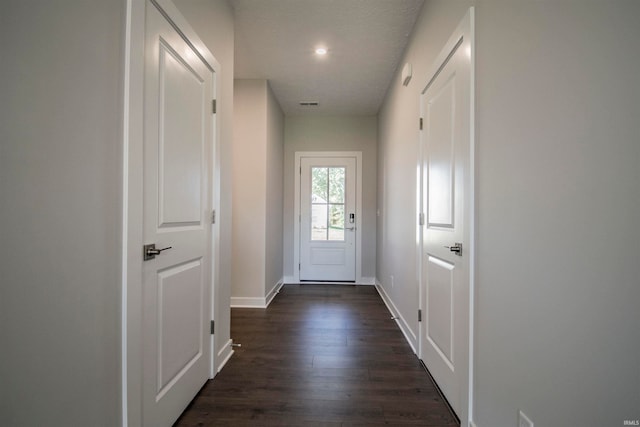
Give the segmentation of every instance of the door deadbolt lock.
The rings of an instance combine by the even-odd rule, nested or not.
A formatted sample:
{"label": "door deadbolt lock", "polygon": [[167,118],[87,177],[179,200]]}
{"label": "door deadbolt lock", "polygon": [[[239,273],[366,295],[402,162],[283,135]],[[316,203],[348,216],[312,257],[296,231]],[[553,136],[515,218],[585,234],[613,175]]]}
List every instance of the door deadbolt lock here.
{"label": "door deadbolt lock", "polygon": [[173,248],[171,246],[164,248],[160,249],[156,249],[155,244],[147,244],[143,246],[143,257],[144,261],[150,260],[155,258],[156,255],[160,255],[163,251]]}
{"label": "door deadbolt lock", "polygon": [[458,256],[462,256],[462,243],[455,243],[451,246],[444,246],[444,247],[449,249],[450,251],[455,253]]}

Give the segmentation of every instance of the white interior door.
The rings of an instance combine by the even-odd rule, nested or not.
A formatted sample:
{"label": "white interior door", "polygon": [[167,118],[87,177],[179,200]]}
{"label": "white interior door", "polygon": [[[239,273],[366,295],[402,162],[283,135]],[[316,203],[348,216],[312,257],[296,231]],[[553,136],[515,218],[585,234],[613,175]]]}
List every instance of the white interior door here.
{"label": "white interior door", "polygon": [[424,123],[422,135],[422,178],[424,223],[422,245],[422,303],[423,315],[421,327],[420,356],[464,425],[468,414],[469,369],[470,257],[470,221],[472,209],[470,180],[471,116],[470,42],[465,35],[453,39],[439,57],[442,62],[434,67],[434,73],[420,99]]}
{"label": "white interior door", "polygon": [[356,225],[356,169],[357,163],[355,157],[302,157],[300,161],[300,280],[319,281],[356,281],[356,235],[358,231]]}
{"label": "white interior door", "polygon": [[210,361],[211,253],[212,229],[211,164],[213,140],[213,116],[211,107],[214,91],[214,73],[193,49],[151,3],[147,1],[145,40],[144,180],[143,186],[144,200],[143,232],[145,244],[155,244],[157,249],[166,249],[143,263],[143,311],[142,315],[143,363],[143,425],[148,426],[171,426],[208,378]]}

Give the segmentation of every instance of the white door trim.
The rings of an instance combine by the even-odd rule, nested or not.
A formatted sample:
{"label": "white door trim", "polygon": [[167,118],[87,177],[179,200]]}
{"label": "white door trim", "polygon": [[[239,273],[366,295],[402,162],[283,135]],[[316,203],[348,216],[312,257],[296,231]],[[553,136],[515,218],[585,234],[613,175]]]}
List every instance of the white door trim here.
{"label": "white door trim", "polygon": [[[466,419],[461,419],[461,426],[473,425],[474,336],[475,284],[476,224],[477,208],[475,198],[475,153],[476,149],[475,142],[475,14],[474,7],[470,7],[444,46],[427,74],[427,78],[421,87],[426,89],[439,73],[458,44],[464,41],[469,41],[466,54],[470,57],[470,113],[469,134],[470,140],[469,163],[469,182],[468,195],[464,195],[469,206],[468,211],[469,218],[468,243],[465,247],[465,251],[469,258],[469,264],[468,279],[469,283],[468,364],[468,403],[465,414],[457,414]],[[417,180],[419,187],[417,204],[419,217],[424,219],[426,215],[423,211],[423,190],[422,185],[424,136],[421,131],[417,157]],[[424,317],[427,309],[423,305],[424,299],[422,258],[423,236],[424,227],[418,224],[419,243],[416,248],[416,253],[418,261],[419,307]],[[423,341],[425,322],[419,322],[418,355],[424,354]],[[424,112],[421,107],[420,115],[424,118]],[[423,94],[422,89],[419,96]]]}
{"label": "white door trim", "polygon": [[316,151],[310,152],[295,152],[294,183],[294,244],[293,269],[293,280],[286,283],[300,283],[299,265],[300,261],[300,180],[301,157],[356,157],[356,228],[359,232],[356,235],[356,277],[355,284],[363,284],[362,271],[362,176],[362,152],[358,151],[334,151],[328,152]]}
{"label": "white door trim", "polygon": [[[141,345],[142,315],[143,180],[142,175],[143,156],[144,70],[145,0],[127,0],[125,44],[123,79],[123,134],[122,157],[121,278],[121,395],[122,427],[142,425],[142,349]],[[150,0],[174,27],[197,51],[203,61],[215,72],[214,93],[216,95],[221,66],[175,6],[171,0]],[[212,225],[212,256],[211,311],[213,319],[219,324],[214,303],[218,299],[219,252],[219,221]],[[220,128],[214,118],[213,165],[213,208],[219,213],[220,201],[220,179],[219,148]],[[217,364],[214,339],[212,334],[211,345],[210,379],[215,375]]]}

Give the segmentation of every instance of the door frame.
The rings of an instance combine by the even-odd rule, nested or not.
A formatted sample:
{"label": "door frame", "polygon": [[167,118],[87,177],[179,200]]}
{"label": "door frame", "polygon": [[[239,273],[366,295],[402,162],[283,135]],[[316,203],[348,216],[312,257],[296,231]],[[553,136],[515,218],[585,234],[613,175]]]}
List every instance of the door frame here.
{"label": "door frame", "polygon": [[[477,238],[476,231],[477,206],[475,194],[476,177],[475,164],[476,143],[475,138],[475,20],[474,7],[470,7],[432,64],[420,89],[420,99],[429,85],[437,76],[458,44],[468,40],[469,44],[466,53],[470,59],[470,99],[469,136],[470,140],[469,157],[469,188],[465,198],[468,208],[468,221],[469,229],[467,233],[468,239],[464,249],[469,258],[468,284],[469,282],[468,333],[467,406],[464,413],[458,415],[462,426],[474,425],[473,420],[474,339],[475,281],[476,272],[475,263]],[[417,157],[417,180],[419,187],[417,200],[418,228],[419,243],[416,248],[418,262],[419,308],[423,314],[422,318],[426,317],[426,307],[424,307],[425,293],[425,279],[423,275],[423,251],[425,227],[422,223],[425,219],[423,192],[423,161],[425,139],[424,133],[421,129]],[[425,322],[419,320],[418,356],[422,358],[425,343],[423,341]],[[422,102],[420,102],[420,118],[424,117]]]}
{"label": "door frame", "polygon": [[[362,151],[295,151],[295,157],[294,178],[294,239],[293,270],[293,283],[300,283],[300,272],[299,268],[300,260],[300,213],[301,191],[301,159],[304,157],[319,158],[334,157],[339,158],[352,157],[356,158],[356,220],[355,225],[356,229],[355,256],[355,284],[362,284]],[[306,281],[303,283],[314,283]]]}
{"label": "door frame", "polygon": [[[147,1],[151,2],[186,41],[194,47],[203,61],[214,73],[214,97],[218,96],[218,84],[221,66],[176,7],[171,0],[127,0],[125,23],[124,64],[123,68],[122,167],[121,231],[120,242],[122,254],[121,261],[121,358],[120,362],[121,402],[121,426],[142,425],[142,419],[142,304],[143,188],[144,68],[145,13]],[[217,220],[212,226],[211,253],[211,320],[219,321],[214,302],[218,300],[219,266],[219,236],[220,224]],[[220,211],[220,173],[219,154],[220,127],[214,114],[213,127],[212,170],[208,172],[212,181],[212,201],[214,211]],[[216,372],[215,335],[211,335],[210,345],[211,351],[209,378],[213,378]]]}

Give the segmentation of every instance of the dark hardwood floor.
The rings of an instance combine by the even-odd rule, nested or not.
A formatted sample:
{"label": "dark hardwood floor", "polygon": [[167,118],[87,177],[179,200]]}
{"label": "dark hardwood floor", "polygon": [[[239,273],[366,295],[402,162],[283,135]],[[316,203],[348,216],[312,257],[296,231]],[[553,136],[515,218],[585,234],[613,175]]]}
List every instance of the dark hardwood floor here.
{"label": "dark hardwood floor", "polygon": [[232,309],[231,336],[241,346],[214,380],[208,382],[177,422],[176,426],[400,426],[459,426],[451,414],[373,286],[328,285],[285,285],[267,309]]}

